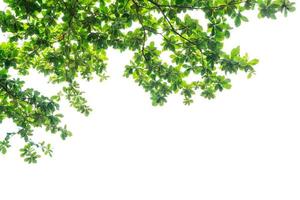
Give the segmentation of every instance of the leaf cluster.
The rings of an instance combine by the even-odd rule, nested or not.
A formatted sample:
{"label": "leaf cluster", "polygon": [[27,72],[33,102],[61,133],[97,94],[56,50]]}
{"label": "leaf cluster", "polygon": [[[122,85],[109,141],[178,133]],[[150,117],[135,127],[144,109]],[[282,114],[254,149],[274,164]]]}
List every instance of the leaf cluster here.
{"label": "leaf cluster", "polygon": [[[107,62],[106,50],[111,47],[122,51],[129,50],[135,53],[129,65],[124,66],[124,76],[132,78],[135,82],[149,92],[153,105],[162,105],[167,102],[167,97],[174,92],[183,96],[183,103],[187,105],[192,104],[194,96],[198,94],[208,99],[215,98],[217,92],[231,87],[229,74],[244,71],[251,77],[255,72],[254,66],[258,63],[258,59],[249,59],[247,54],[241,55],[239,46],[226,53],[223,48],[225,40],[230,37],[230,32],[234,27],[248,21],[245,11],[258,10],[258,17],[275,19],[277,14],[281,12],[285,15],[295,10],[294,3],[288,0],[136,0],[26,0],[19,1],[13,0],[3,0],[7,5],[6,10],[0,11],[0,27],[3,33],[9,33],[8,42],[0,43],[0,124],[4,119],[11,118],[19,130],[11,133],[1,133],[4,139],[0,141],[0,152],[5,154],[10,145],[10,139],[15,136],[21,137],[24,141],[24,146],[21,150],[21,155],[28,163],[35,163],[41,153],[52,155],[51,147],[44,142],[33,141],[34,128],[41,127],[52,133],[59,133],[63,140],[72,134],[66,126],[61,124],[62,114],[59,113],[59,101],[63,98],[67,99],[78,112],[88,115],[91,111],[78,83],[78,79],[90,80],[97,76],[101,80],[108,79],[106,74]],[[49,78],[50,83],[64,85],[63,89],[55,96],[47,97],[32,88],[25,89],[23,80],[10,77],[10,69],[17,70],[20,76],[28,75],[30,69],[34,69]],[[192,11],[204,13],[205,19],[205,26],[197,19],[193,18]],[[162,57],[164,53],[169,53],[170,62],[165,61]],[[198,80],[190,80],[193,75]]]}

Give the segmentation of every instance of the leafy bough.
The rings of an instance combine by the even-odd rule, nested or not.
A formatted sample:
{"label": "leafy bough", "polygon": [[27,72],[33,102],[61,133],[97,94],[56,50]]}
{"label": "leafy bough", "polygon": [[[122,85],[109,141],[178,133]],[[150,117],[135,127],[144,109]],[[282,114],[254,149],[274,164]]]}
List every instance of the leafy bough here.
{"label": "leafy bough", "polygon": [[[10,146],[11,138],[19,136],[24,142],[24,146],[20,151],[25,161],[29,163],[35,163],[42,154],[52,155],[51,145],[43,141],[38,142],[33,139],[34,129],[40,127],[52,133],[59,133],[62,139],[69,137],[71,133],[66,126],[61,124],[62,115],[59,111],[59,103],[62,97],[67,99],[78,112],[88,115],[91,111],[78,83],[79,79],[90,80],[96,75],[100,80],[104,80],[108,77],[106,73],[107,61],[106,50],[110,47],[122,51],[129,50],[135,53],[129,65],[124,66],[124,77],[130,77],[149,93],[154,106],[161,105],[167,102],[167,97],[174,92],[183,95],[183,104],[190,105],[193,101],[193,96],[199,94],[205,98],[210,99],[215,98],[217,92],[231,87],[229,75],[241,71],[246,72],[250,78],[255,72],[254,66],[258,63],[258,59],[249,59],[247,54],[241,55],[239,47],[234,48],[228,53],[223,50],[224,40],[230,37],[230,32],[233,27],[232,23],[237,27],[248,20],[245,11],[258,10],[258,17],[276,19],[277,13],[281,12],[286,16],[288,12],[295,11],[294,2],[287,0],[128,0],[27,0],[22,1],[4,0],[6,7],[0,13],[0,27],[3,33],[9,33],[8,41],[0,44],[0,123],[7,119],[11,119],[18,129],[16,132],[0,133],[0,152],[5,154]],[[36,90],[31,88],[24,88],[24,81],[18,78],[13,78],[10,74],[11,70],[17,71],[20,77],[28,75],[30,69],[34,69],[49,78],[50,83],[65,85],[58,94],[50,97],[46,97]],[[192,15],[190,11],[203,13],[205,17],[205,27]],[[164,52],[170,55],[170,62],[164,61],[163,57]],[[197,76],[197,80],[190,80],[190,76]]]}

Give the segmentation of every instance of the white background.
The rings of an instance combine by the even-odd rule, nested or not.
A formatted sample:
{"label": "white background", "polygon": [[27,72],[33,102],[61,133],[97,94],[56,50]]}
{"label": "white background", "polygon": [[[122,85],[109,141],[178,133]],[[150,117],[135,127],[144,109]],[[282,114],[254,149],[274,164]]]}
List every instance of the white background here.
{"label": "white background", "polygon": [[[171,96],[164,107],[152,107],[148,94],[130,79],[122,78],[123,68],[130,56],[109,50],[110,63],[108,71],[110,79],[102,83],[95,81],[81,84],[94,111],[86,118],[64,104],[62,108],[66,121],[75,135],[67,141],[60,141],[59,136],[49,136],[55,148],[53,158],[44,157],[35,165],[28,165],[19,158],[18,141],[14,141],[14,145],[5,156],[0,156],[0,200],[39,200],[69,199],[108,200],[222,200],[300,200],[300,194],[300,69],[299,52],[300,42],[300,6],[298,10],[287,18],[281,17],[277,20],[258,20],[253,14],[251,21],[234,30],[231,38],[225,43],[228,49],[240,45],[242,50],[249,53],[252,58],[256,57],[260,59],[260,64],[256,66],[257,75],[248,81],[245,74],[241,73],[234,77],[232,89],[219,94],[215,100],[208,101],[198,96],[194,104],[189,107],[183,106],[181,97],[177,95]],[[55,89],[47,87],[46,79],[34,73],[26,79],[31,81],[27,85],[49,93]],[[13,129],[8,121],[0,126],[0,132]],[[38,137],[44,138],[51,134],[37,130]]]}

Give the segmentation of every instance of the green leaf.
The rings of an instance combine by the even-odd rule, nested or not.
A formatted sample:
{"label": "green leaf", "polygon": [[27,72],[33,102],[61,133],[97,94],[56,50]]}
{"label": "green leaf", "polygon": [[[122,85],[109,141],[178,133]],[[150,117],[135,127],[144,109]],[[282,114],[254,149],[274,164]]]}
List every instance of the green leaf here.
{"label": "green leaf", "polygon": [[233,59],[240,55],[240,46],[237,47],[233,49],[232,48],[231,55],[232,60]]}

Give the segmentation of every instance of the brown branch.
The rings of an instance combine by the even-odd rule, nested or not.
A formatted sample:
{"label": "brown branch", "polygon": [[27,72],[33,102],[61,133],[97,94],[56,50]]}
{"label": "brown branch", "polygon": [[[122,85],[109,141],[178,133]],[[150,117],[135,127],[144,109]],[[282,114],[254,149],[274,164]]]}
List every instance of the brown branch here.
{"label": "brown branch", "polygon": [[140,15],[139,12],[140,5],[134,0],[132,0],[133,2],[136,6],[136,11],[138,20],[142,27],[143,31],[143,41],[142,50],[142,54],[146,62],[148,60],[145,55],[145,49],[146,37],[147,37],[146,33],[146,29],[143,23],[143,20]]}
{"label": "brown branch", "polygon": [[149,2],[150,2],[156,6],[162,14],[164,18],[171,28],[172,31],[181,38],[188,42],[189,43],[196,46],[197,50],[198,48],[200,52],[202,56],[201,55],[202,60],[202,64],[204,67],[203,53],[202,49],[198,47],[198,43],[197,45],[194,41],[192,41],[189,39],[185,37],[177,31],[169,19],[164,12],[164,11],[160,6],[160,5],[152,0],[149,0]]}
{"label": "brown branch", "polygon": [[[222,8],[232,5],[237,5],[243,3],[245,3],[245,0],[240,1],[236,2],[233,1],[228,4],[225,4],[211,7],[203,6],[193,6],[183,5],[167,4],[163,4],[155,3],[158,5],[162,8],[168,7],[168,8],[185,9],[194,10],[198,10],[202,9],[200,10],[207,8],[214,10],[222,9]],[[153,9],[158,6],[150,7],[148,7],[142,6],[149,9]],[[152,3],[151,0],[150,2]]]}

